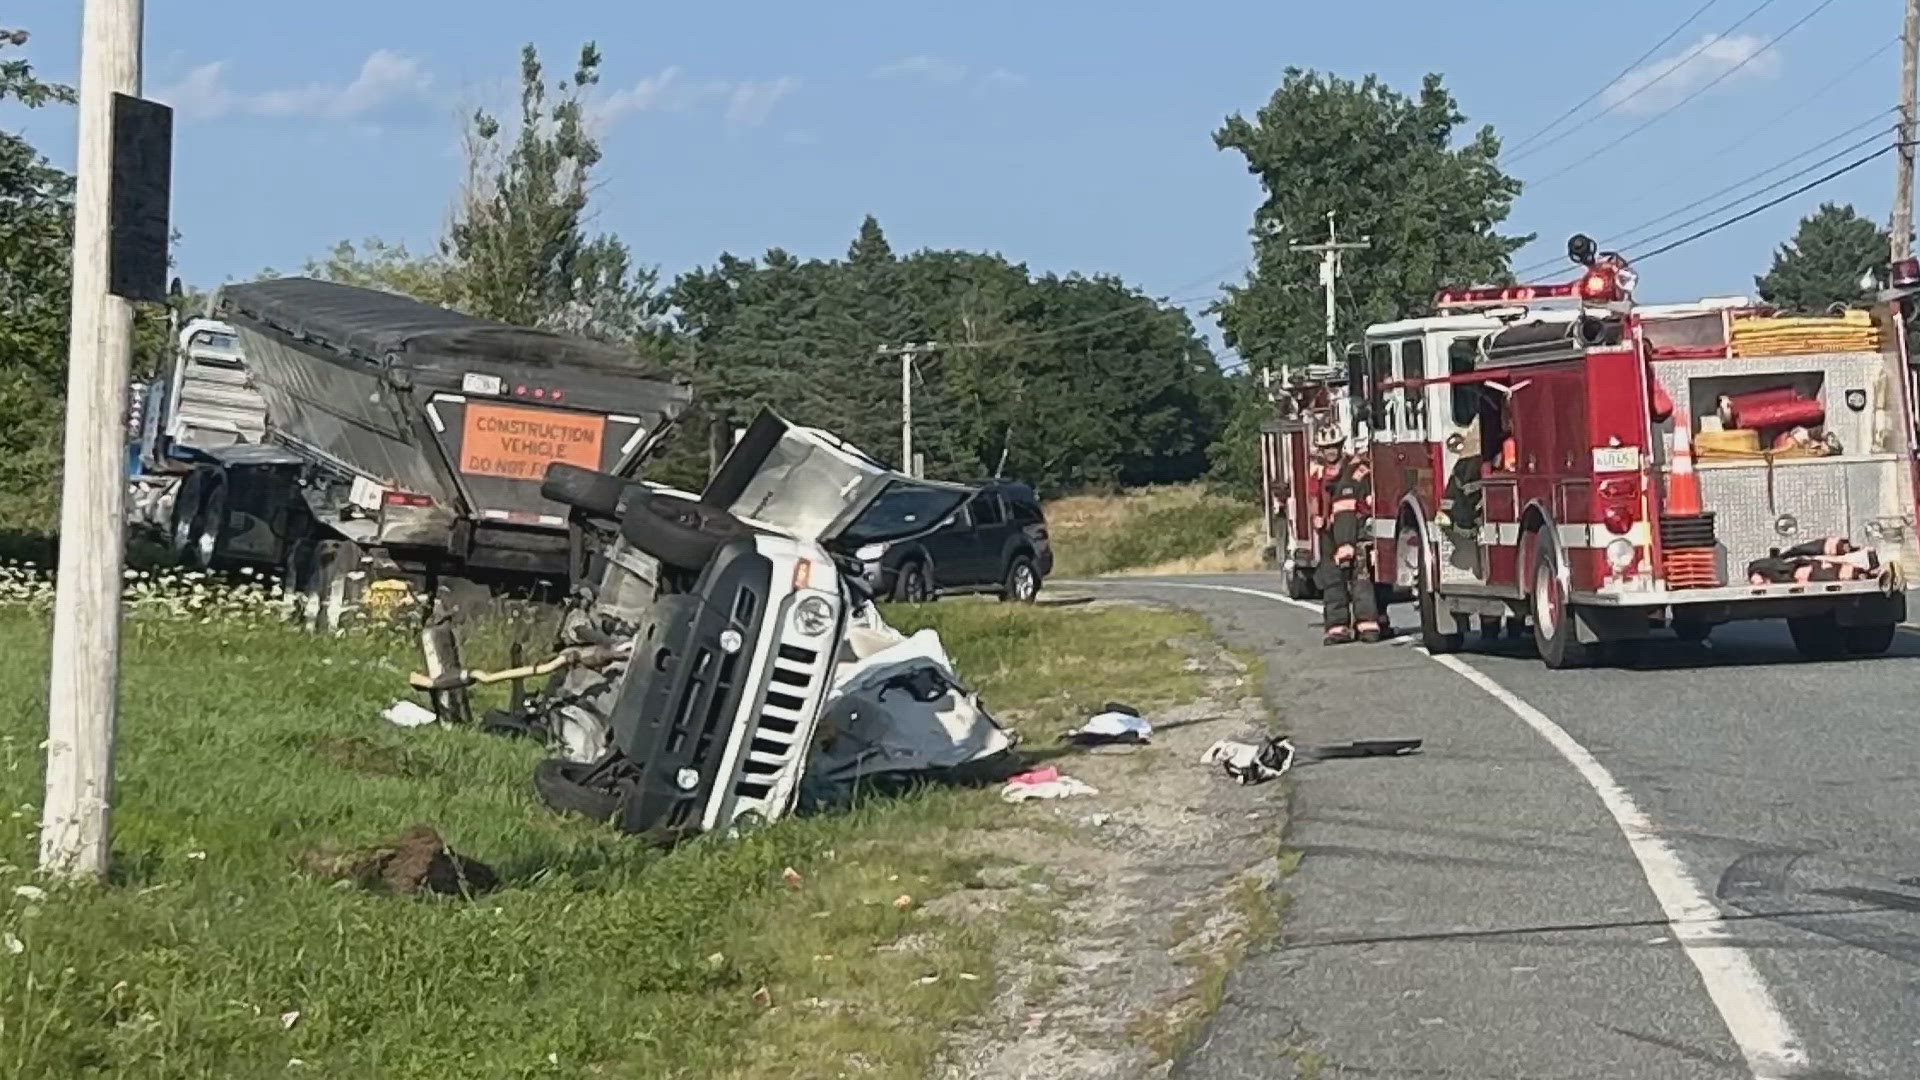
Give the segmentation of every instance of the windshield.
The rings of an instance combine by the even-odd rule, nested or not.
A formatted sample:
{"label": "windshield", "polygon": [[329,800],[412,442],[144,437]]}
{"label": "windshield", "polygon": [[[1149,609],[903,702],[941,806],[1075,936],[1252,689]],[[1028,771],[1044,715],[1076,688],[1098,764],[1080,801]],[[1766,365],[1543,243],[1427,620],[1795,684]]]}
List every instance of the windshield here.
{"label": "windshield", "polygon": [[896,479],[851,523],[840,534],[837,540],[849,546],[886,542],[924,532],[938,525],[953,513],[971,492],[924,486]]}

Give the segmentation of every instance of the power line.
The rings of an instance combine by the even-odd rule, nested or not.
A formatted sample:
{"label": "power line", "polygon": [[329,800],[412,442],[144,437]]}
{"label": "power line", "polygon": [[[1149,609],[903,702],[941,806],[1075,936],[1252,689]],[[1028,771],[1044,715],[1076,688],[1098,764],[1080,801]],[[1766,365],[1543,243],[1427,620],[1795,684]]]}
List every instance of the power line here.
{"label": "power line", "polygon": [[1629,255],[1633,261],[1643,261],[1669,252],[1745,220],[1865,165],[1895,150],[1897,145],[1889,145],[1780,196],[1652,251]]}
{"label": "power line", "polygon": [[[1611,114],[1674,74],[1714,41],[1723,40],[1772,5],[1777,0],[1763,0],[1737,21],[1717,35],[1703,41],[1677,59],[1660,73],[1611,104],[1593,117],[1596,121]],[[1511,164],[1519,158],[1529,157],[1557,144],[1582,129],[1576,126],[1563,131],[1558,135],[1507,162]]]}
{"label": "power line", "polygon": [[1605,153],[1683,108],[1746,67],[1755,60],[1771,51],[1783,40],[1833,4],[1836,0],[1822,0],[1814,8],[1777,35],[1761,48],[1751,53],[1673,105],[1662,110],[1638,125],[1603,145],[1581,159],[1576,160],[1545,176],[1525,183],[1529,187],[1536,187],[1572,172],[1584,166],[1587,159]]}
{"label": "power line", "polygon": [[[1641,232],[1787,167],[1832,144],[1848,137],[1868,126],[1880,122],[1894,110],[1889,108],[1875,113],[1865,121],[1802,150],[1757,172],[1745,176],[1717,190],[1658,216],[1631,226],[1613,230],[1601,243],[1612,244],[1624,236]],[[1799,172],[1784,178],[1777,183],[1789,182],[1880,137],[1883,132],[1877,131],[1867,139],[1849,146]],[[1532,274],[1558,264],[1562,260],[1556,256],[1531,263],[1516,271],[1515,276],[1523,279]],[[1773,189],[1764,188],[1741,197],[1740,201]]]}
{"label": "power line", "polygon": [[1641,236],[1628,243],[1628,247],[1643,245],[1673,234],[1725,211],[1730,210],[1742,203],[1780,187],[1850,154],[1882,138],[1887,132],[1877,131],[1872,134],[1764,187],[1746,194],[1678,224],[1648,236]]}
{"label": "power line", "polygon": [[1664,37],[1583,99],[1558,116],[1548,124],[1516,142],[1510,152],[1515,155],[1521,154],[1527,146],[1571,117],[1600,97],[1605,92],[1639,67],[1670,42],[1708,10],[1717,4],[1720,0],[1708,0]]}

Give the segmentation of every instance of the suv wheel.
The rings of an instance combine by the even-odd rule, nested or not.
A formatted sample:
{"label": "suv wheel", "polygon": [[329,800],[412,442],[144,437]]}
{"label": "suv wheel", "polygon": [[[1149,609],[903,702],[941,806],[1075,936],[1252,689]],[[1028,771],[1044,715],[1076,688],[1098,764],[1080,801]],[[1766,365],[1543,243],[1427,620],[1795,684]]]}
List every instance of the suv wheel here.
{"label": "suv wheel", "polygon": [[1036,599],[1041,585],[1040,576],[1030,557],[1022,555],[1015,558],[1009,566],[1001,595],[1004,601],[1031,603]]}
{"label": "suv wheel", "polygon": [[728,512],[691,500],[660,494],[649,494],[632,500],[625,511],[621,526],[623,537],[647,554],[675,568],[690,571],[700,571],[714,553],[730,541],[750,534],[749,528]]}
{"label": "suv wheel", "polygon": [[902,602],[919,604],[931,600],[934,595],[926,568],[922,563],[907,563],[899,570],[894,591],[894,600]]}

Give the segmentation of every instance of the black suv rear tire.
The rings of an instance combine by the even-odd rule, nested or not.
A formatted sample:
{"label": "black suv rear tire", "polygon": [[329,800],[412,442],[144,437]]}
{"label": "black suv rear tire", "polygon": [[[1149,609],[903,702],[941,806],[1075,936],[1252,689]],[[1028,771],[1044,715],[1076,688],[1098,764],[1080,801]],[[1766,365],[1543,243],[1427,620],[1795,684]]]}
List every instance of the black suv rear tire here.
{"label": "black suv rear tire", "polygon": [[650,493],[631,500],[624,513],[621,524],[622,534],[629,542],[662,562],[679,569],[693,571],[701,569],[719,548],[736,539],[750,535],[751,531],[745,524],[726,511],[674,496]]}
{"label": "black suv rear tire", "polygon": [[587,514],[609,521],[618,520],[620,501],[630,483],[619,476],[562,463],[550,464],[541,485],[541,496]]}

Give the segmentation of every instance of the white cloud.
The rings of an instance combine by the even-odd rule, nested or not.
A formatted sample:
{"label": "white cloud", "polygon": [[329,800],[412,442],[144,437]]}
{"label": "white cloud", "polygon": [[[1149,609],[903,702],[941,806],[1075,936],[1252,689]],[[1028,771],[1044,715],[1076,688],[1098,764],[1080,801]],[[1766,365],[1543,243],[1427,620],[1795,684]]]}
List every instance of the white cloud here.
{"label": "white cloud", "polygon": [[1027,77],[1004,68],[996,68],[981,78],[977,88],[979,92],[984,93],[996,90],[1017,88],[1024,85],[1029,81]]}
{"label": "white cloud", "polygon": [[735,84],[730,92],[725,117],[728,126],[735,129],[756,127],[765,122],[776,104],[799,87],[799,80],[791,77],[783,77],[761,82],[748,81]]}
{"label": "white cloud", "polygon": [[1653,60],[1623,75],[1602,93],[1606,103],[1628,113],[1651,113],[1670,106],[1724,77],[1723,85],[1745,79],[1767,79],[1779,74],[1781,60],[1777,51],[1768,49],[1766,40],[1756,35],[1708,35],[1686,50],[1672,56]]}
{"label": "white cloud", "polygon": [[916,79],[938,85],[970,84],[975,94],[982,95],[998,90],[1010,89],[1027,84],[1027,77],[1000,66],[976,77],[967,65],[953,60],[923,55],[914,55],[877,68],[870,75],[876,79]]}
{"label": "white cloud", "polygon": [[727,127],[737,130],[761,126],[766,121],[776,105],[800,87],[799,79],[785,76],[764,80],[712,80],[693,82],[682,78],[678,67],[671,67],[643,79],[630,87],[616,91],[593,105],[593,119],[598,125],[607,126],[632,115],[648,112],[682,113],[705,108],[719,108]]}
{"label": "white cloud", "polygon": [[876,79],[917,78],[937,83],[953,84],[966,80],[968,67],[955,61],[923,55],[916,55],[876,68],[872,74]]}
{"label": "white cloud", "polygon": [[230,115],[345,120],[359,119],[396,108],[427,102],[433,81],[417,59],[384,48],[369,54],[352,80],[344,84],[314,83],[301,87],[255,91],[237,91],[227,84],[227,61],[214,61],[193,67],[179,82],[155,92],[156,99],[169,103],[182,115],[194,119],[216,119]]}

